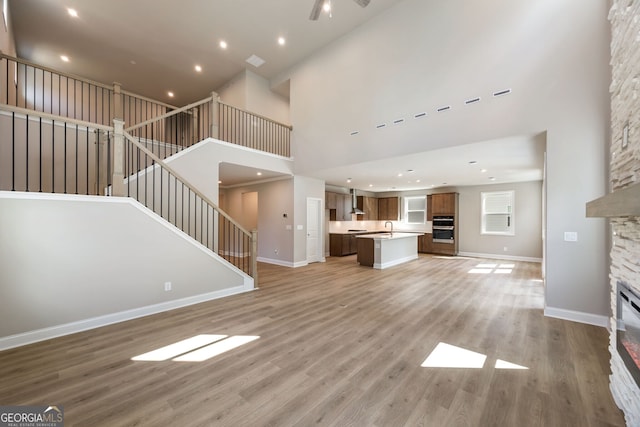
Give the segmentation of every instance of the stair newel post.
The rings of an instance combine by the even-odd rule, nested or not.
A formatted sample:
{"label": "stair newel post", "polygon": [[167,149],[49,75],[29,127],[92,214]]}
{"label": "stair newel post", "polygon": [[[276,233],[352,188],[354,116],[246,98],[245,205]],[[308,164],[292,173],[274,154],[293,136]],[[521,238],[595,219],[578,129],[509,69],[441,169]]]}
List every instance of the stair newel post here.
{"label": "stair newel post", "polygon": [[125,152],[124,143],[124,132],[123,109],[121,91],[121,85],[118,83],[114,83],[113,95],[114,115],[113,121],[114,131],[114,146],[112,186],[111,194],[114,196],[125,196],[124,177],[124,156]]}
{"label": "stair newel post", "polygon": [[218,93],[212,91],[211,95],[211,99],[212,97],[210,112],[210,122],[211,126],[210,133],[210,137],[215,139],[219,139],[219,101],[220,99]]}
{"label": "stair newel post", "polygon": [[124,173],[124,156],[125,152],[124,141],[124,121],[116,119],[113,120],[114,128],[114,144],[113,151],[114,149],[113,167],[112,190],[112,196],[125,196]]}
{"label": "stair newel post", "polygon": [[252,230],[251,233],[251,272],[254,279],[254,287],[257,287],[258,283],[257,255],[258,246],[257,245],[257,230]]}

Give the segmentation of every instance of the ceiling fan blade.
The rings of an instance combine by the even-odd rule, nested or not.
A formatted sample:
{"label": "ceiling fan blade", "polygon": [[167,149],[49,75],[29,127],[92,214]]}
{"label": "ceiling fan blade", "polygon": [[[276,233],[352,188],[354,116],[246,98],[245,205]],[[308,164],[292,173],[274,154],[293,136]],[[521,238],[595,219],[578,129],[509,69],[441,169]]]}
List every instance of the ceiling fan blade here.
{"label": "ceiling fan blade", "polygon": [[311,13],[309,17],[310,20],[318,20],[321,11],[324,3],[324,0],[315,0]]}
{"label": "ceiling fan blade", "polygon": [[370,0],[354,0],[357,4],[364,8],[365,7],[370,3]]}

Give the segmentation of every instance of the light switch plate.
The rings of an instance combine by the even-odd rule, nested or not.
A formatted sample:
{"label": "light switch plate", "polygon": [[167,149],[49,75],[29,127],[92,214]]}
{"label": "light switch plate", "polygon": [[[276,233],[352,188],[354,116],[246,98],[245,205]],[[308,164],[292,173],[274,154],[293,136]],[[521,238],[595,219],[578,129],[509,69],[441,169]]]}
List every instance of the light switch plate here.
{"label": "light switch plate", "polygon": [[564,240],[568,242],[576,242],[578,239],[577,232],[564,232]]}

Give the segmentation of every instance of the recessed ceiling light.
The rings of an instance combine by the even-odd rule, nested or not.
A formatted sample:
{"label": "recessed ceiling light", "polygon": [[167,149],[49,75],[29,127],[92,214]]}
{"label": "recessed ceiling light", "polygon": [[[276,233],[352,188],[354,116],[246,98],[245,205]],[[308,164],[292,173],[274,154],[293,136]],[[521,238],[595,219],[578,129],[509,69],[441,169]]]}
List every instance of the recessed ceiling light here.
{"label": "recessed ceiling light", "polygon": [[202,72],[202,67],[199,65],[195,65],[194,69],[195,69],[196,72]]}
{"label": "recessed ceiling light", "polygon": [[280,36],[279,38],[278,36],[278,44],[282,46],[284,46],[286,43],[286,39],[284,37]]}
{"label": "recessed ceiling light", "polygon": [[396,176],[401,177],[404,175],[402,173],[397,173],[399,174]]}
{"label": "recessed ceiling light", "polygon": [[373,187],[373,184],[369,184],[369,187]]}
{"label": "recessed ceiling light", "polygon": [[257,172],[257,176],[262,176],[262,172]]}
{"label": "recessed ceiling light", "polygon": [[168,91],[167,94],[170,98],[173,98],[174,97],[174,93],[172,91]]}
{"label": "recessed ceiling light", "polygon": [[352,181],[351,177],[350,179],[349,177],[347,180],[347,183],[351,183]]}
{"label": "recessed ceiling light", "polygon": [[329,13],[331,10],[331,4],[330,0],[326,0],[323,5],[323,11],[327,13]]}
{"label": "recessed ceiling light", "polygon": [[490,182],[491,181],[495,181],[497,179],[494,177],[489,177]]}
{"label": "recessed ceiling light", "polygon": [[78,17],[78,14],[76,10],[72,8],[67,8],[67,11],[70,16],[76,18]]}
{"label": "recessed ceiling light", "polygon": [[487,171],[487,169],[481,169],[480,173],[481,172],[482,173],[486,173]]}
{"label": "recessed ceiling light", "polygon": [[421,181],[422,180],[418,179],[417,178],[416,183],[420,183]]}
{"label": "recessed ceiling light", "polygon": [[65,55],[61,55],[60,58],[63,62],[69,62],[70,60],[70,58],[69,57]]}
{"label": "recessed ceiling light", "polygon": [[479,163],[478,162],[474,160],[467,162],[471,165]]}
{"label": "recessed ceiling light", "polygon": [[227,49],[228,45],[226,41],[224,40],[220,40],[219,44],[220,48],[225,49]]}
{"label": "recessed ceiling light", "polygon": [[408,169],[407,171],[408,173],[412,173],[415,171],[412,169]]}

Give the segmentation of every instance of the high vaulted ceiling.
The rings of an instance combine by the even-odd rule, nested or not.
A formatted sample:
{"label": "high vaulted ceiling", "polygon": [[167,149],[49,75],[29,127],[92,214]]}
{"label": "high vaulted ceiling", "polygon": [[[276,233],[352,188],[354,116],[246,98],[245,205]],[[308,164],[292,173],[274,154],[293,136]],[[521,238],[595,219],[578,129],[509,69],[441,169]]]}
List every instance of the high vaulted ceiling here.
{"label": "high vaulted ceiling", "polygon": [[[179,106],[204,98],[246,69],[271,80],[280,81],[278,76],[332,42],[403,0],[374,0],[364,9],[351,0],[333,0],[331,17],[323,12],[317,21],[308,20],[314,0],[106,0],[8,0],[18,56],[44,66],[107,84],[119,82],[125,90]],[[334,185],[379,192],[542,179],[544,135],[525,135],[495,141],[415,154],[410,156],[349,165],[319,172],[316,177]],[[222,165],[219,172],[225,186],[273,178],[268,172]],[[253,54],[266,62],[258,68],[245,62]],[[287,83],[273,89],[282,94],[289,92]],[[78,17],[69,16],[69,7],[77,11]],[[228,48],[222,49],[218,43],[224,40]],[[285,45],[278,44],[279,36],[285,39]],[[61,55],[69,56],[69,62],[63,62]],[[196,64],[203,68],[200,73],[194,69]],[[257,171],[267,174],[257,179]],[[173,99],[168,96],[169,90],[174,93]]]}
{"label": "high vaulted ceiling", "polygon": [[[401,0],[374,0],[364,9],[351,0],[333,0],[331,17],[323,13],[317,21],[308,20],[314,0],[16,0],[10,0],[10,10],[19,57],[59,70],[108,84],[119,81],[126,90],[179,106],[204,98],[246,68],[268,79],[272,78]],[[254,54],[266,61],[261,67],[255,67],[244,61]],[[75,18],[69,15],[68,8],[75,9],[79,15]],[[223,40],[229,45],[225,50],[218,45]],[[69,56],[70,62],[62,62],[60,55]],[[287,40],[283,46],[277,42],[280,36]],[[167,96],[168,90],[175,94],[173,100]],[[203,67],[201,73],[194,70],[196,65]]]}

